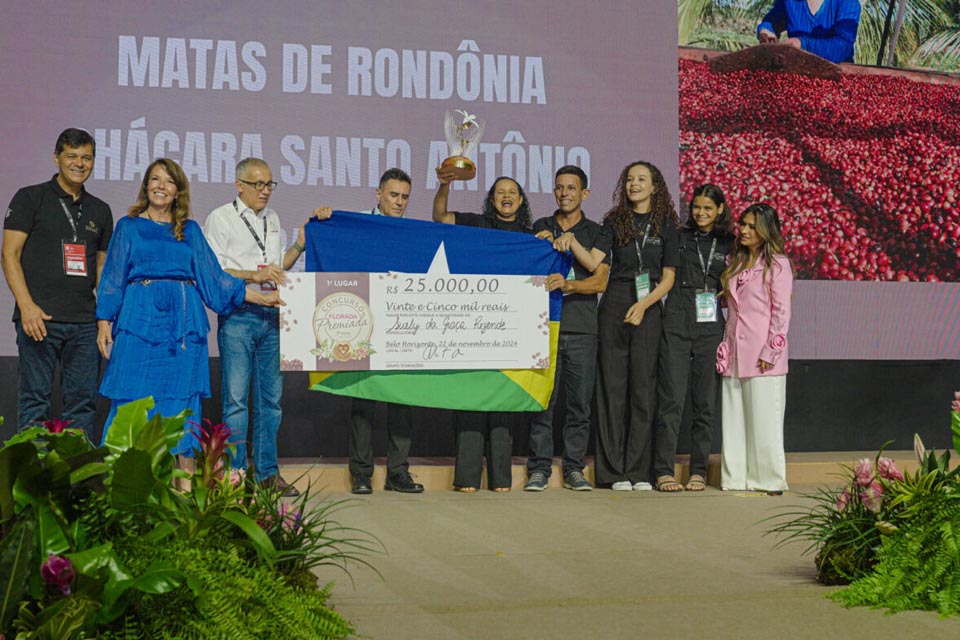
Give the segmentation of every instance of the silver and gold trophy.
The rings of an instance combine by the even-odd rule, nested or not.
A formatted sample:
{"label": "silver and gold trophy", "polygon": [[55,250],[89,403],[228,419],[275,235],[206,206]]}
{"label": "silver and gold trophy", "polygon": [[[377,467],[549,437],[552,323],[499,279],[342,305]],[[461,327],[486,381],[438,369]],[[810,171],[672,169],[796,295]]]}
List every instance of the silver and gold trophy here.
{"label": "silver and gold trophy", "polygon": [[444,126],[445,136],[450,156],[444,160],[441,166],[445,169],[452,169],[455,175],[454,180],[472,180],[476,175],[476,165],[468,156],[475,152],[480,142],[486,122],[465,110],[449,110],[445,112]]}

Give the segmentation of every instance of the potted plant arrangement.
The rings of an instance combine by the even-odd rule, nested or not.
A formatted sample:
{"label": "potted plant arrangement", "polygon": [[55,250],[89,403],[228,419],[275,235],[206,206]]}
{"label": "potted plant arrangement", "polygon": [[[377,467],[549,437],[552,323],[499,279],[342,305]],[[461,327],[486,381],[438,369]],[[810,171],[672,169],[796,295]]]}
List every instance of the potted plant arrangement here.
{"label": "potted plant arrangement", "polygon": [[[807,552],[814,552],[818,580],[831,585],[846,584],[848,588],[830,593],[829,597],[847,606],[869,605],[895,612],[907,610],[936,610],[942,617],[960,614],[960,467],[951,468],[949,450],[940,453],[925,448],[919,436],[914,436],[914,448],[919,468],[913,472],[903,473],[893,461],[879,453],[875,460],[861,459],[849,472],[841,488],[821,488],[809,497],[815,502],[812,508],[791,508],[769,519],[773,524],[768,533],[781,536],[780,543],[802,541],[808,543]],[[954,449],[960,455],[960,392],[956,392],[951,408],[951,426]]]}
{"label": "potted plant arrangement", "polygon": [[[345,503],[316,503],[307,492],[292,501],[282,501],[277,492],[258,488],[248,475],[229,468],[228,432],[223,425],[202,424],[195,472],[180,471],[170,450],[181,436],[187,416],[146,418],[154,400],[148,398],[120,407],[103,447],[93,447],[82,431],[56,420],[20,432],[0,447],[0,638],[63,640],[73,638],[294,639],[343,638],[352,634],[353,626],[327,605],[332,583],[319,588],[313,569],[323,565],[345,566],[380,548],[373,536],[339,524],[332,517]],[[173,487],[178,479],[191,487],[182,491]]]}

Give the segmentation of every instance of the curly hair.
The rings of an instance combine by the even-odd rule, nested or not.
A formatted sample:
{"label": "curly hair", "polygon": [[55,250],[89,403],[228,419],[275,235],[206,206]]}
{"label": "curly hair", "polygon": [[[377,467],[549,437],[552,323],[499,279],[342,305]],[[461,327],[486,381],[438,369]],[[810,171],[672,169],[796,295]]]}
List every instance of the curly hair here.
{"label": "curly hair", "polygon": [[694,200],[699,197],[705,197],[712,201],[719,209],[719,213],[713,224],[713,231],[718,238],[728,239],[734,237],[734,225],[732,215],[727,204],[722,189],[712,184],[704,184],[697,187],[691,195],[686,227],[694,230],[698,228],[693,218],[693,210]]}
{"label": "curly hair", "polygon": [[526,195],[521,185],[515,180],[507,176],[499,176],[493,183],[486,196],[483,206],[482,214],[486,217],[491,218],[498,218],[498,213],[494,205],[494,195],[497,184],[502,180],[509,180],[516,185],[522,202],[517,211],[516,216],[516,221],[523,227],[528,228],[532,226],[532,218],[530,209]]}
{"label": "curly hair", "polygon": [[177,194],[172,204],[172,230],[175,237],[179,242],[184,240],[184,226],[190,215],[190,194],[188,181],[181,167],[173,160],[166,158],[160,158],[151,163],[145,171],[136,203],[128,209],[127,215],[131,217],[138,217],[149,209],[149,202],[147,190],[149,180],[154,168],[159,166],[173,179],[177,189]]}
{"label": "curly hair", "polygon": [[653,184],[653,192],[651,197],[652,231],[654,235],[659,235],[666,220],[672,221],[675,227],[679,227],[679,219],[666,183],[660,170],[649,161],[637,161],[628,165],[621,171],[613,197],[613,207],[604,215],[604,220],[610,220],[620,247],[632,242],[639,234],[633,219],[634,207],[627,196],[626,181],[630,170],[637,166],[644,166],[650,171]]}

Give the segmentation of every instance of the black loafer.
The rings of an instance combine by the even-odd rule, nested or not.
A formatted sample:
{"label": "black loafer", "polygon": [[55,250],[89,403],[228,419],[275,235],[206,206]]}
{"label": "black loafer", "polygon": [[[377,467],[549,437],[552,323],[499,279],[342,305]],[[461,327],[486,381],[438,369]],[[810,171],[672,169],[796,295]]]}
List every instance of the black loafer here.
{"label": "black loafer", "polygon": [[364,495],[370,494],[373,492],[370,478],[367,476],[358,476],[354,477],[351,491],[353,494]]}
{"label": "black loafer", "polygon": [[423,485],[413,481],[409,473],[401,475],[388,476],[384,486],[384,491],[395,491],[403,493],[422,493],[424,489]]}

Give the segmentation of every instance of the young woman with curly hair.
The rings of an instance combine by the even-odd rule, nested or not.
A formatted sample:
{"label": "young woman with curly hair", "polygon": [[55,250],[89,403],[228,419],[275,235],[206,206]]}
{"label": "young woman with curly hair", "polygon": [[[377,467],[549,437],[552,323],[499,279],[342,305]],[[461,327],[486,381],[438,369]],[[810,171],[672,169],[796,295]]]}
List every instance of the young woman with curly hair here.
{"label": "young woman with curly hair", "polygon": [[657,367],[662,328],[660,302],[674,284],[676,268],[679,264],[678,237],[678,218],[665,181],[660,171],[650,162],[638,161],[623,168],[614,195],[614,205],[605,216],[604,224],[613,231],[614,245],[609,284],[598,309],[599,345],[597,386],[598,432],[596,456],[596,483],[617,490],[650,490],[653,482],[653,426],[655,415]]}

